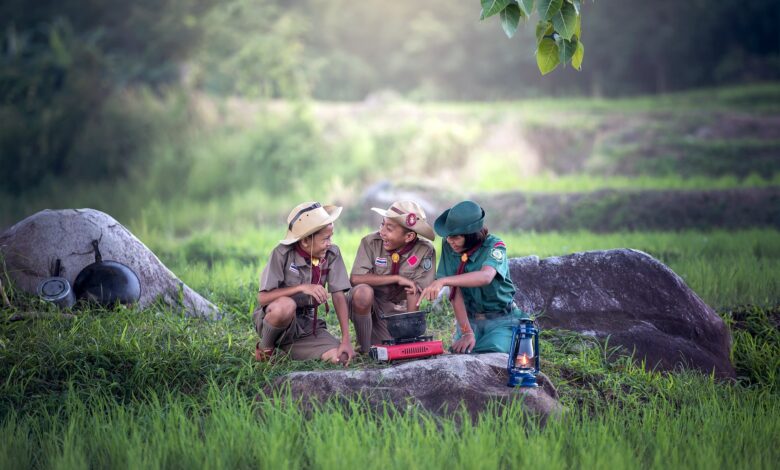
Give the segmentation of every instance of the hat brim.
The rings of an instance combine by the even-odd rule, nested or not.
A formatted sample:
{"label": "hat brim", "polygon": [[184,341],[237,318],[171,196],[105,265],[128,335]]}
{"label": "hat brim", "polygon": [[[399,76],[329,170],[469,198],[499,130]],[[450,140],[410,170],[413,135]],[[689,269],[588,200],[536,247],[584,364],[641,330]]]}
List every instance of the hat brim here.
{"label": "hat brim", "polygon": [[444,238],[456,235],[463,235],[477,232],[482,229],[484,225],[485,212],[482,208],[482,216],[474,222],[465,226],[459,227],[454,227],[449,230],[446,226],[446,221],[451,209],[447,209],[435,220],[434,225],[435,232],[440,236]]}
{"label": "hat brim", "polygon": [[424,219],[417,219],[417,223],[411,227],[407,225],[405,216],[375,207],[370,209],[383,217],[388,218],[398,223],[407,229],[412,231],[432,241],[435,240],[435,234],[433,229]]}
{"label": "hat brim", "polygon": [[297,242],[301,239],[317,232],[328,225],[334,222],[340,215],[343,208],[335,205],[324,205],[323,209],[328,213],[328,217],[315,226],[312,227],[303,233],[295,235],[289,229],[285,238],[278,243],[285,245],[291,245]]}

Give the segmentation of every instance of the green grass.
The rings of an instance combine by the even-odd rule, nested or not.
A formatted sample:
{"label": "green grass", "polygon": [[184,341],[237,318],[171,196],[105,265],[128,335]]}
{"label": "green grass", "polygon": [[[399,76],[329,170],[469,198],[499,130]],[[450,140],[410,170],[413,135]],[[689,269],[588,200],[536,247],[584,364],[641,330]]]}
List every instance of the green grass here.
{"label": "green grass", "polygon": [[[611,349],[588,338],[564,332],[546,331],[542,335],[543,369],[558,387],[566,413],[543,426],[525,416],[519,403],[490,410],[474,422],[462,416],[436,419],[415,409],[373,414],[359,401],[324,404],[308,414],[283,391],[269,396],[257,393],[274,378],[293,370],[329,367],[316,363],[297,363],[285,360],[273,365],[255,363],[250,359],[253,336],[246,322],[229,320],[212,323],[186,320],[164,311],[89,311],[72,320],[1,323],[0,384],[0,468],[14,468],[352,468],[370,461],[387,468],[504,468],[543,463],[550,468],[618,466],[622,468],[771,468],[780,454],[773,442],[780,431],[780,404],[777,377],[741,378],[737,384],[720,383],[694,372],[652,373],[627,359],[607,360]],[[769,323],[755,311],[750,315],[735,314],[742,324],[730,323],[778,356],[780,350],[777,338],[762,334]],[[739,371],[759,365],[754,357],[737,364]],[[735,353],[746,350],[744,337],[736,336]]]}

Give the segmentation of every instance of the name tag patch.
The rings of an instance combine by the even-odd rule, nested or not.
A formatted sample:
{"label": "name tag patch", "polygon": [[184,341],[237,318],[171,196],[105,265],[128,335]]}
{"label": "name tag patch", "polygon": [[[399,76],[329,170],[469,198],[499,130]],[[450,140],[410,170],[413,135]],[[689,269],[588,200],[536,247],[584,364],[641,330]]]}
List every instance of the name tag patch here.
{"label": "name tag patch", "polygon": [[377,257],[375,260],[375,264],[376,266],[385,267],[387,266],[387,258],[385,258]]}

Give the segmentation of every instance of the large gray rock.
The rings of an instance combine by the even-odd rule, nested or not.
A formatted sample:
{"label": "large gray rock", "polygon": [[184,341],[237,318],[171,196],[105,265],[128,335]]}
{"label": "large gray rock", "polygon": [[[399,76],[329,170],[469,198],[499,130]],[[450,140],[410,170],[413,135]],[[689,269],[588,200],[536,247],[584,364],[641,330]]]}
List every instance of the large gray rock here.
{"label": "large gray rock", "polygon": [[220,316],[218,308],[185,285],[139,240],[123,226],[107,214],[91,209],[68,209],[64,210],[43,210],[17,223],[0,236],[0,254],[5,263],[5,269],[16,287],[34,295],[40,281],[49,276],[51,263],[58,258],[62,261],[61,275],[73,285],[76,277],[83,268],[95,261],[92,240],[100,240],[99,246],[103,259],[116,261],[127,265],[138,275],[141,285],[140,307],[148,307],[159,299],[168,305],[183,309],[188,316],[216,319]]}
{"label": "large gray rock", "polygon": [[533,256],[510,260],[510,273],[517,290],[514,301],[525,311],[541,314],[538,321],[542,328],[566,329],[603,339],[609,337],[609,345],[621,345],[640,359],[646,359],[647,367],[670,371],[680,366],[698,369],[706,373],[714,371],[717,377],[735,377],[735,371],[729,359],[731,336],[723,320],[692,291],[679,276],[662,263],[643,252],[629,249],[588,252],[544,259]]}
{"label": "large gray rock", "polygon": [[462,403],[472,417],[476,417],[492,402],[507,403],[514,400],[520,400],[529,413],[543,420],[560,412],[562,408],[557,399],[557,392],[544,373],[538,376],[539,388],[511,388],[506,386],[508,376],[506,370],[507,354],[499,353],[475,355],[463,355],[447,354],[427,359],[410,361],[388,367],[359,370],[341,370],[296,372],[277,378],[274,383],[265,389],[266,394],[289,387],[293,397],[324,402],[336,397],[364,398],[372,408],[379,409],[388,404],[399,410],[415,407],[441,415],[450,415],[458,411]]}

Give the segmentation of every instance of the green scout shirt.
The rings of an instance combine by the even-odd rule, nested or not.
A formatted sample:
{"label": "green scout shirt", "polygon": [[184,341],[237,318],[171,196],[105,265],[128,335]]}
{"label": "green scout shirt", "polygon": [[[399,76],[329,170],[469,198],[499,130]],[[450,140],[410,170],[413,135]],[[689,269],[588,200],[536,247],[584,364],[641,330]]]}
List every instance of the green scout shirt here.
{"label": "green scout shirt", "polygon": [[[479,249],[472,254],[466,264],[464,273],[480,271],[484,266],[490,266],[496,270],[496,275],[490,284],[481,287],[461,288],[467,313],[471,314],[478,313],[485,313],[506,312],[507,306],[512,302],[515,292],[515,287],[510,278],[509,265],[504,242],[496,236],[489,234]],[[454,252],[445,239],[442,243],[442,253],[437,272],[437,278],[451,276],[456,274],[461,261],[461,254]]]}
{"label": "green scout shirt", "polygon": [[[272,252],[268,263],[263,270],[260,279],[260,291],[270,291],[278,288],[291,287],[303,284],[309,284],[311,280],[311,265],[294,249],[294,245],[285,245],[279,244]],[[351,287],[344,262],[338,247],[332,244],[327,250],[324,263],[320,265],[321,269],[321,285],[327,286],[328,292],[348,291]],[[293,297],[299,307],[311,303],[308,295],[298,294]]]}
{"label": "green scout shirt", "polygon": [[[423,238],[418,238],[416,245],[407,253],[400,257],[399,275],[415,282],[421,290],[425,288],[435,280],[435,248],[431,242]],[[392,264],[391,254],[384,248],[381,236],[376,232],[366,236],[361,240],[351,272],[352,275],[362,275],[366,274],[387,275],[391,274]],[[383,306],[382,311],[391,312],[394,308],[382,304],[391,303],[397,306],[406,300],[406,294],[404,288],[396,283],[382,286],[373,286],[375,302]]]}

